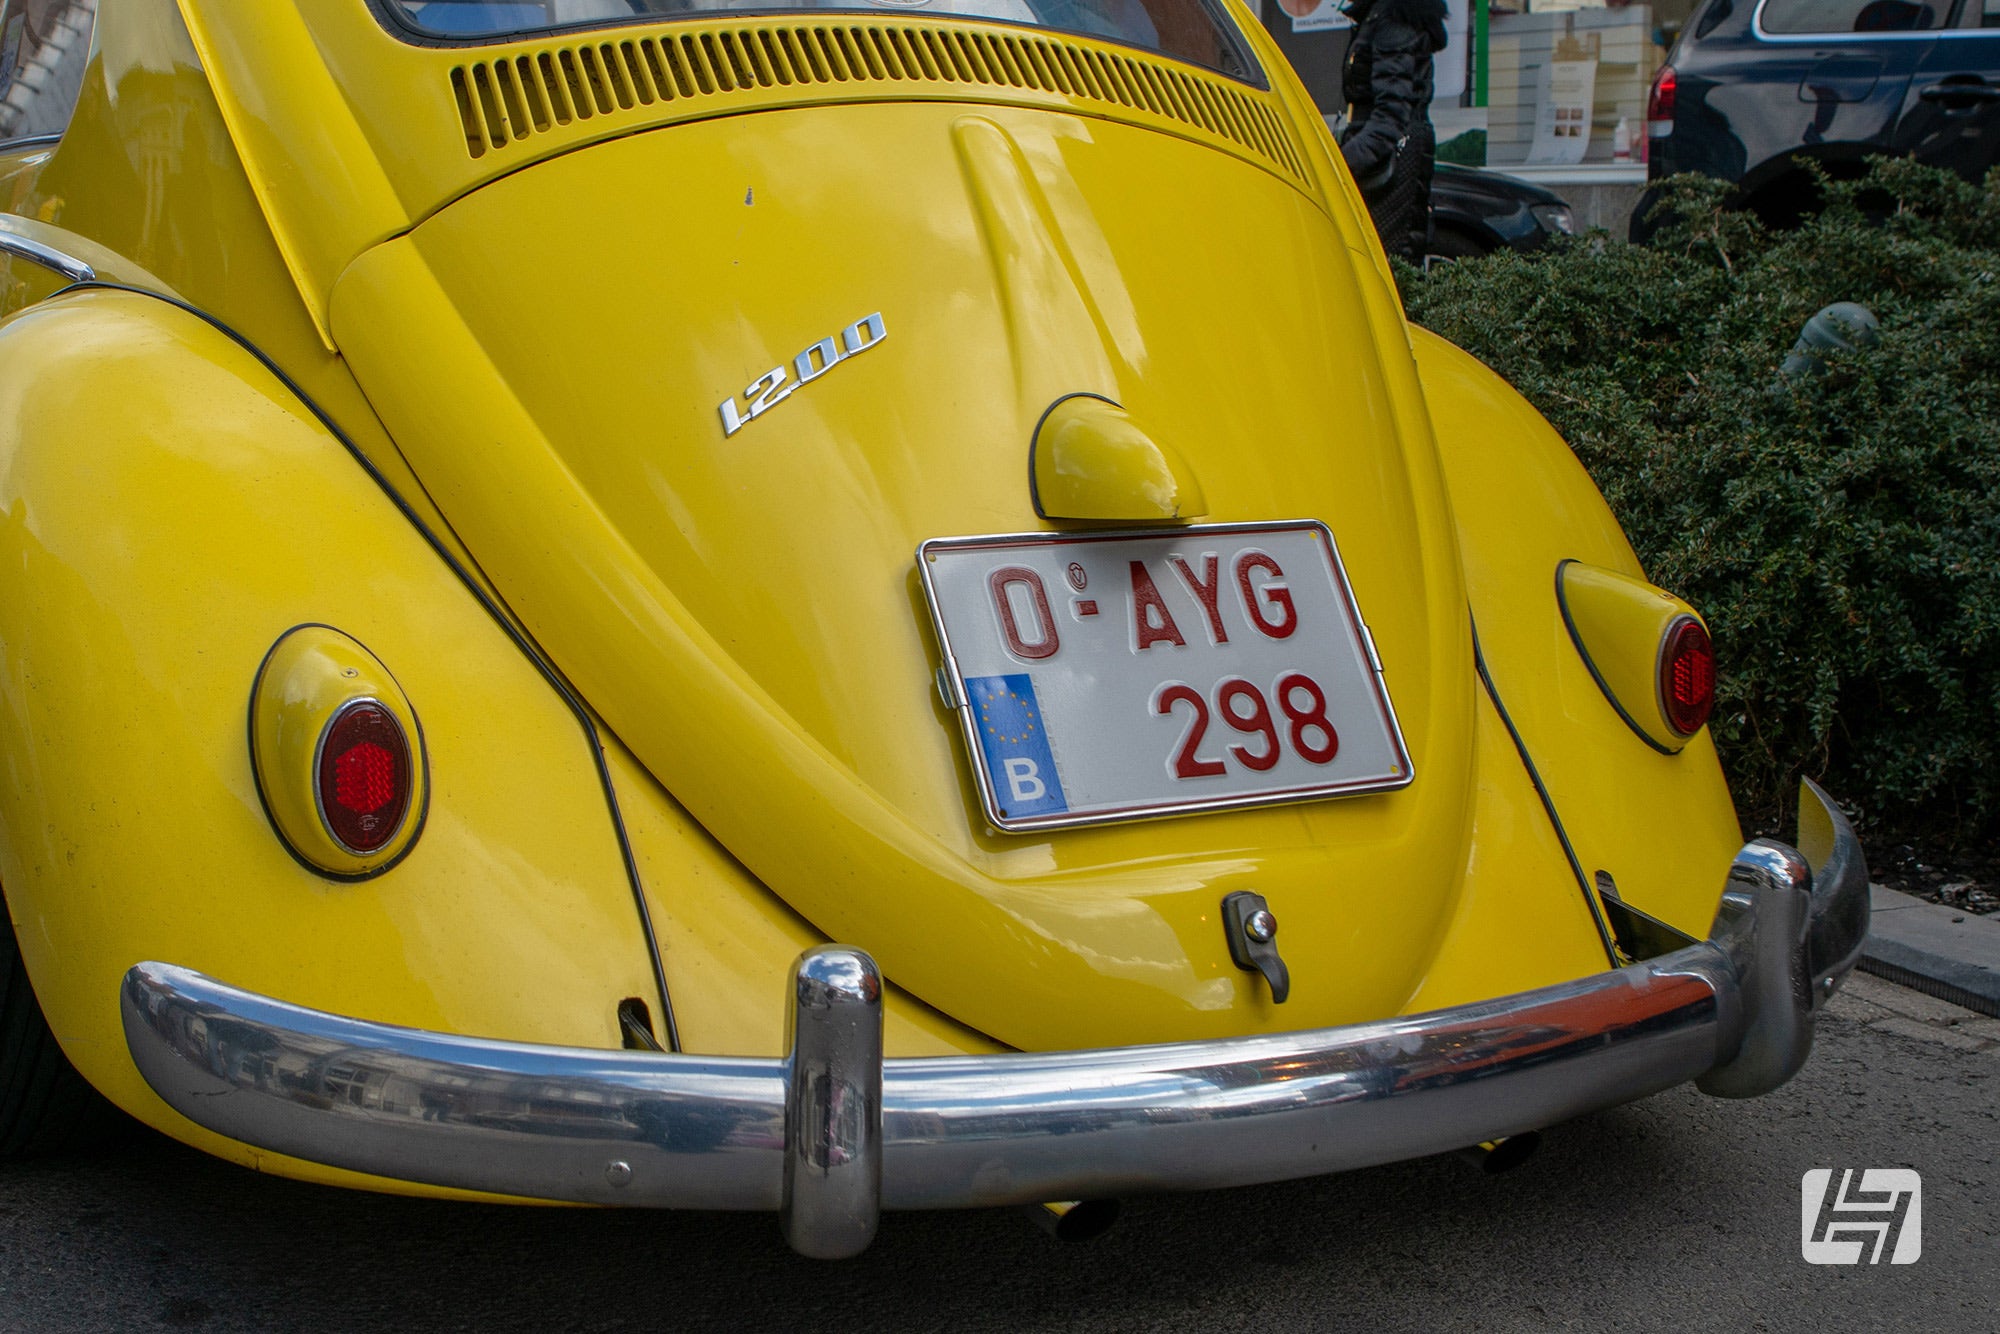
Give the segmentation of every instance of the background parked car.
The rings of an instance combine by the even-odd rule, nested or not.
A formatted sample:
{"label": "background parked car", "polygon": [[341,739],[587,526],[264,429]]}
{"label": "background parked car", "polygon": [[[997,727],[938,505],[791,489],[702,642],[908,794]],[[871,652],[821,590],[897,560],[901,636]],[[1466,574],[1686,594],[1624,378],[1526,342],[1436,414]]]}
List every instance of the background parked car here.
{"label": "background parked car", "polygon": [[[1808,161],[1817,161],[1836,174],[1853,174],[1869,154],[1909,155],[1980,180],[2000,153],[2000,0],[1710,0],[1697,14],[1655,79],[1648,112],[1649,176],[1652,182],[1679,172],[1698,172],[1738,183],[1744,203],[1773,224],[1787,225],[1815,203]],[[1633,214],[1632,235],[1636,241],[1649,234],[1650,190]]]}
{"label": "background parked car", "polygon": [[1502,173],[1440,161],[1436,164],[1431,200],[1433,213],[1430,255],[1450,259],[1483,256],[1503,247],[1526,251],[1544,246],[1552,236],[1574,234],[1573,212],[1565,201],[1547,189]]}

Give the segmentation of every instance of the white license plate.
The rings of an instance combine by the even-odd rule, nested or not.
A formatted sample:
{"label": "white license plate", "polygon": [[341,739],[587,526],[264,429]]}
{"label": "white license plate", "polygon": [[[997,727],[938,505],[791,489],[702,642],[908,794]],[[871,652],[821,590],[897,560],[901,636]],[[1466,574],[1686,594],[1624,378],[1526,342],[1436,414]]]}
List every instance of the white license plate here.
{"label": "white license plate", "polygon": [[1002,830],[1032,830],[1372,792],[1406,786],[1414,776],[1379,666],[1328,528],[1314,521],[1193,527],[1169,532],[946,538],[923,543],[917,561],[943,652],[945,689],[959,714],[988,819]]}

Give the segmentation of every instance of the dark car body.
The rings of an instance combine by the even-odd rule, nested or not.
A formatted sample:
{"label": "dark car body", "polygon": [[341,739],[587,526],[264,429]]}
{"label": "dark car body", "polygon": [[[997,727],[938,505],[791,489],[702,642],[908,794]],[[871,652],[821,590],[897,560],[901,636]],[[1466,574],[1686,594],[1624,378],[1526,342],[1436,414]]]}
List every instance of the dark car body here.
{"label": "dark car body", "polygon": [[[1776,224],[1793,221],[1816,200],[1809,160],[1837,175],[1853,173],[1870,154],[1908,155],[1980,180],[2000,155],[2000,0],[1710,0],[1695,16],[1656,79],[1648,120],[1650,180],[1691,171],[1734,182],[1745,205]],[[1633,214],[1633,239],[1649,235],[1650,192]]]}
{"label": "dark car body", "polygon": [[1431,255],[1453,259],[1481,255],[1503,248],[1528,251],[1545,245],[1552,236],[1573,234],[1573,216],[1567,203],[1549,189],[1498,172],[1440,161],[1436,164],[1431,193],[1432,217]]}

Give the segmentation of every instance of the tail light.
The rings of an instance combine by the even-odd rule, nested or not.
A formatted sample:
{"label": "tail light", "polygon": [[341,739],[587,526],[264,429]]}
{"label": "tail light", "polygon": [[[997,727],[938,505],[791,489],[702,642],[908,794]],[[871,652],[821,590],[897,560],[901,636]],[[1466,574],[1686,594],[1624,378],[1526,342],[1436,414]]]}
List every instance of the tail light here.
{"label": "tail light", "polygon": [[1674,730],[1682,736],[1691,736],[1705,724],[1713,710],[1715,678],[1713,650],[1709,635],[1699,622],[1690,617],[1675,621],[1665,636],[1660,657],[1660,693],[1663,711]]}
{"label": "tail light", "polygon": [[1669,64],[1660,68],[1650,90],[1647,112],[1647,133],[1650,138],[1663,138],[1671,134],[1674,120],[1677,85],[1677,76],[1674,67]]}
{"label": "tail light", "polygon": [[346,849],[362,856],[378,851],[398,832],[409,805],[411,770],[408,740],[394,717],[379,702],[365,698],[343,706],[329,722],[321,744],[317,769],[318,809],[329,831]]}

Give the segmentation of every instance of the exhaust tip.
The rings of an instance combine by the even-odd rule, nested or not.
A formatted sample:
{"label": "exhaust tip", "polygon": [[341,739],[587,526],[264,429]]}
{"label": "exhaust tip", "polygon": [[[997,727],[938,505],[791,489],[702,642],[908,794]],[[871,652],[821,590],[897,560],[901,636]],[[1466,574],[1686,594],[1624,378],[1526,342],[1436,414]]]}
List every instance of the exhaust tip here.
{"label": "exhaust tip", "polygon": [[1496,1175],[1509,1171],[1527,1161],[1539,1149],[1540,1132],[1530,1131],[1496,1140],[1486,1142],[1458,1151],[1458,1156],[1477,1166],[1487,1175]]}
{"label": "exhaust tip", "polygon": [[1020,1206],[1038,1227],[1058,1240],[1067,1243],[1093,1240],[1109,1231],[1117,1220],[1121,1207],[1117,1200],[1092,1200],[1051,1202]]}

